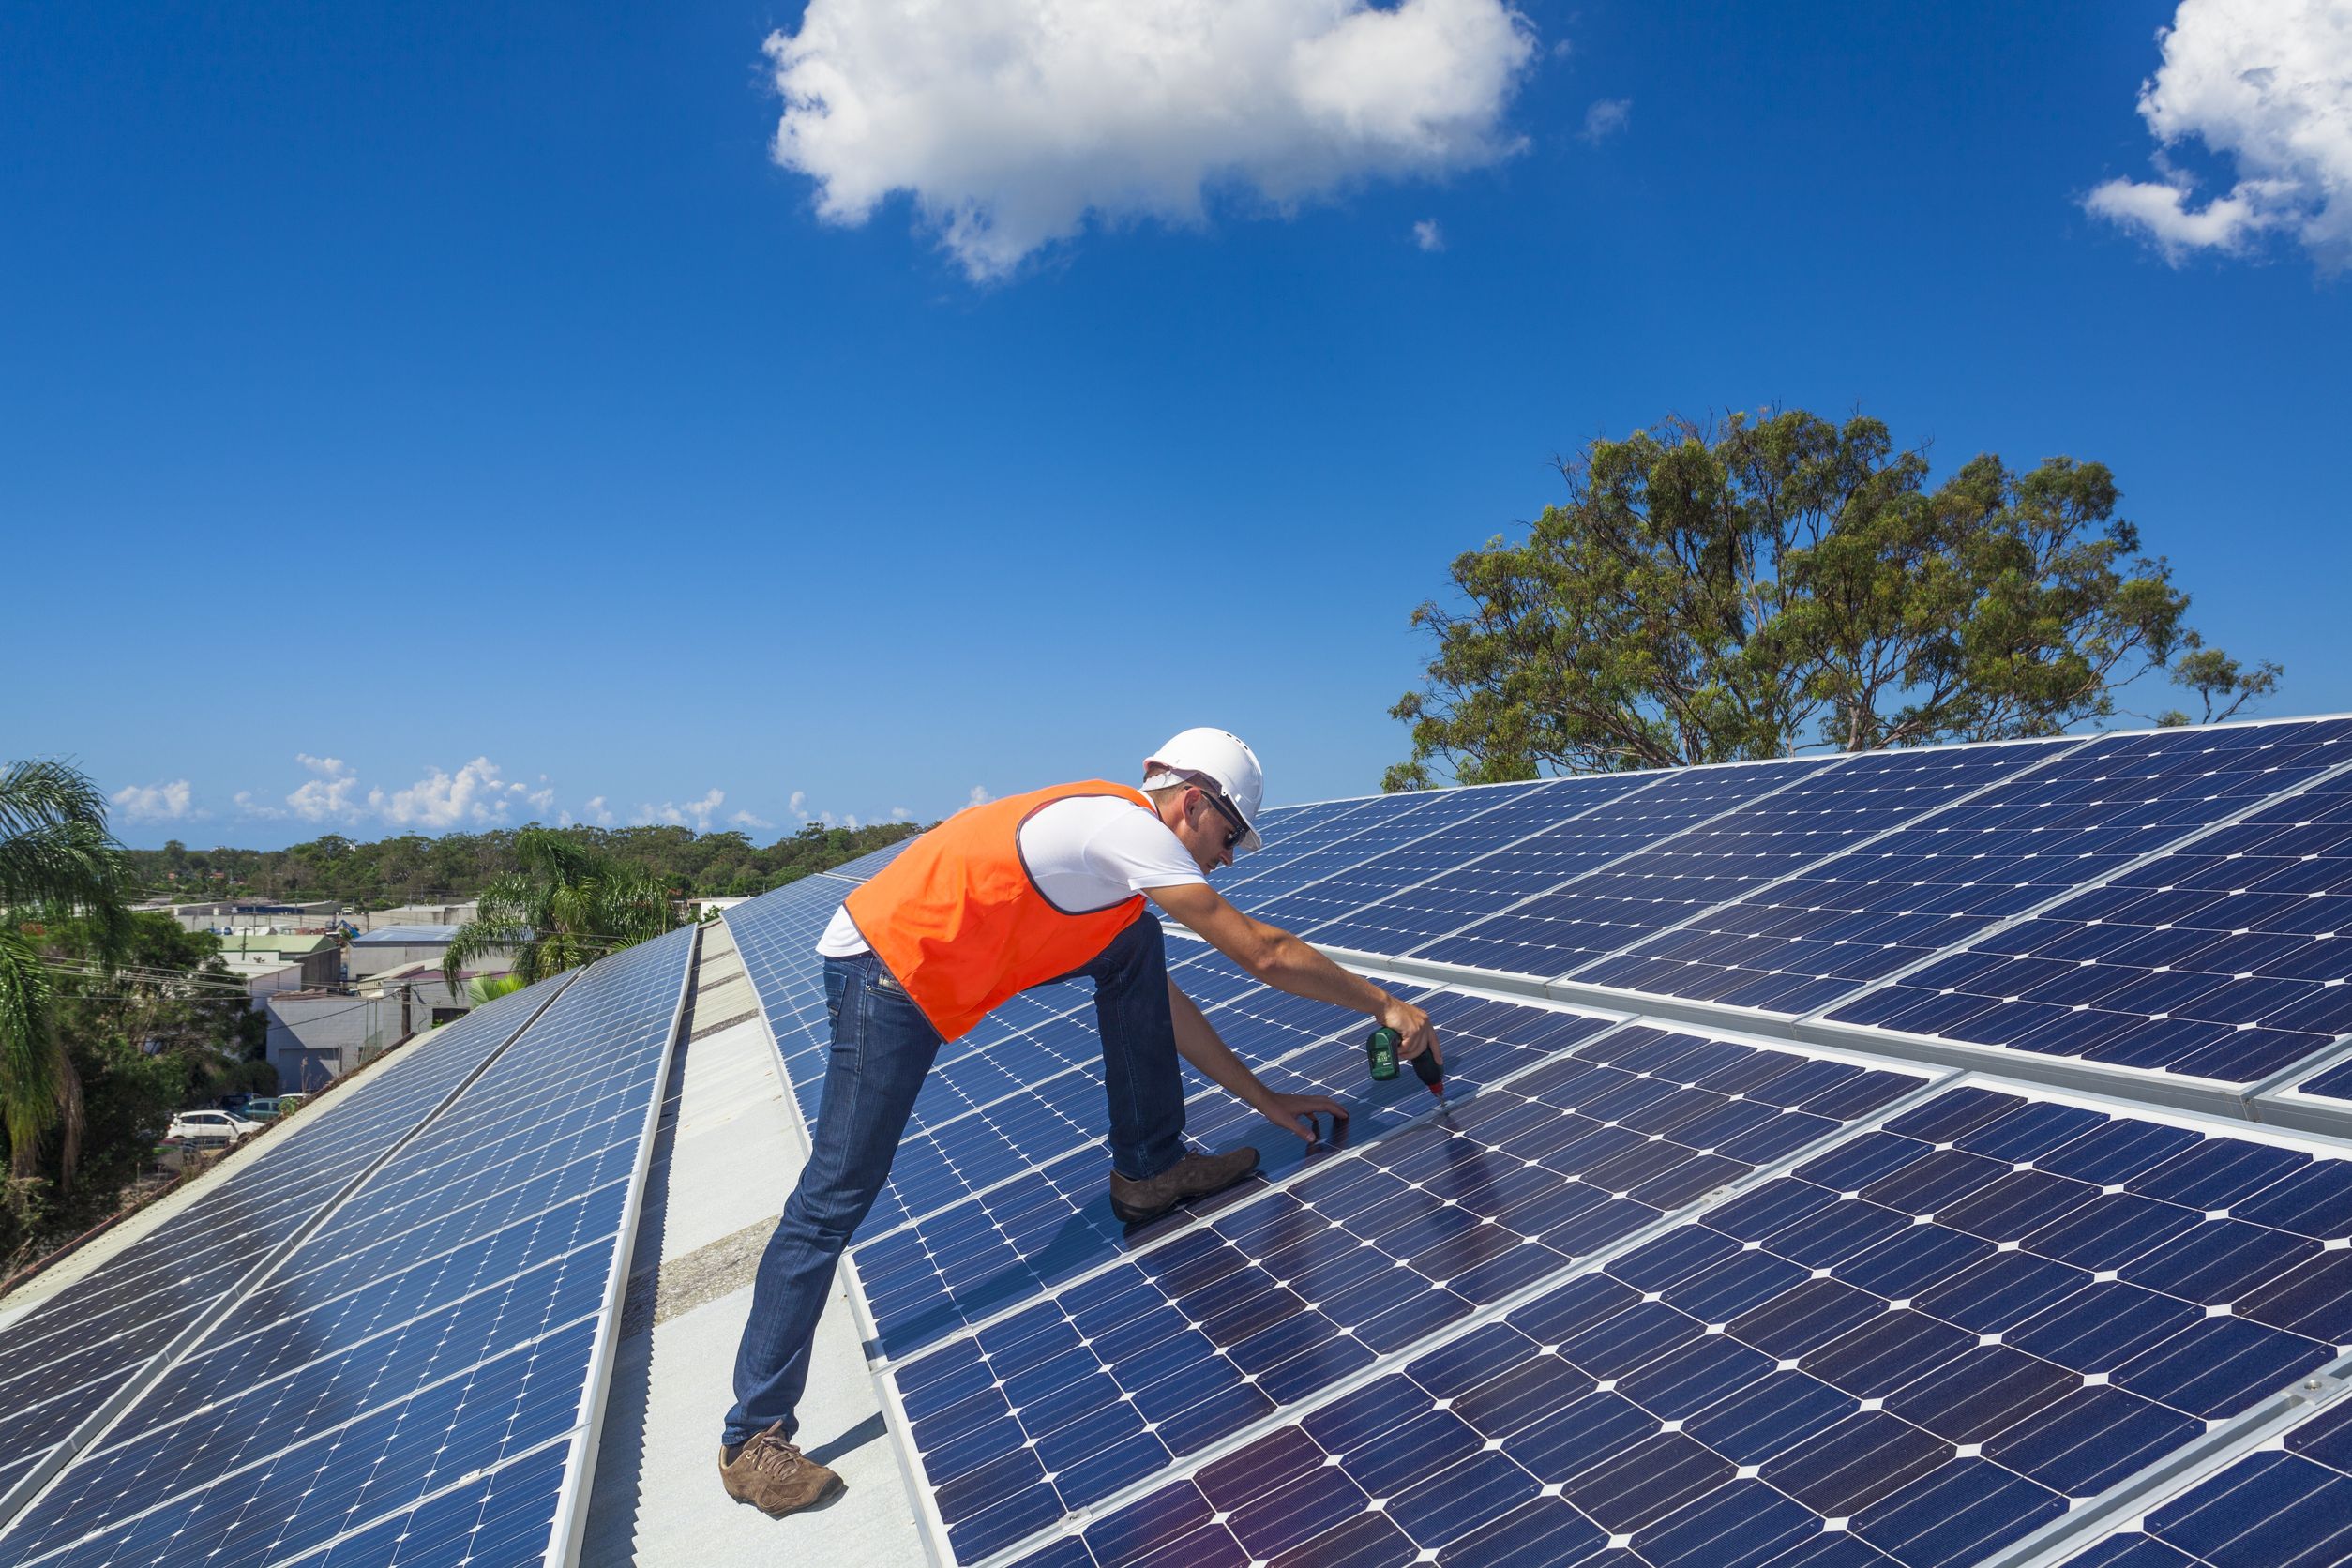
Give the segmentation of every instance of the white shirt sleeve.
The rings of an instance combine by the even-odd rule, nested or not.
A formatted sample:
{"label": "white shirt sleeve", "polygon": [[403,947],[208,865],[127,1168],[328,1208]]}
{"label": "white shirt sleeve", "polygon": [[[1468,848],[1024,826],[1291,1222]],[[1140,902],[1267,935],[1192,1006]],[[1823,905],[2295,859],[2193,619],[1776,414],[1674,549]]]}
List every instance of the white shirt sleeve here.
{"label": "white shirt sleeve", "polygon": [[1207,879],[1171,831],[1155,815],[1130,808],[1117,811],[1087,840],[1084,851],[1088,869],[1105,882],[1125,890],[1138,892],[1155,888],[1206,882]]}

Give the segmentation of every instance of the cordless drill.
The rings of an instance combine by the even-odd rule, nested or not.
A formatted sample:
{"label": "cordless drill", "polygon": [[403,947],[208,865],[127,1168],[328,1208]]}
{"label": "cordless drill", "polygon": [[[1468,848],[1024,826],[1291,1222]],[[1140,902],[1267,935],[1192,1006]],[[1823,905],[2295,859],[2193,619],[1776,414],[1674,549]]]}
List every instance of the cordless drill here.
{"label": "cordless drill", "polygon": [[[1399,1076],[1398,1050],[1401,1037],[1397,1032],[1385,1025],[1375,1029],[1367,1039],[1366,1048],[1371,1078],[1377,1081],[1392,1081]],[[1426,1050],[1410,1060],[1416,1074],[1435,1096],[1443,1098],[1443,1071],[1433,1050]]]}

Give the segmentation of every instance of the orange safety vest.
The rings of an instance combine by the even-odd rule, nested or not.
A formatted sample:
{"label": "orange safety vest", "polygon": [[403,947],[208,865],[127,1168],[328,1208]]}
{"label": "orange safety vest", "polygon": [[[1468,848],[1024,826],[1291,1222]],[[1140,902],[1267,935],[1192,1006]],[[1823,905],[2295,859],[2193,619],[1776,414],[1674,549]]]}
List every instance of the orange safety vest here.
{"label": "orange safety vest", "polygon": [[957,1040],[1001,1003],[1019,991],[1066,975],[1093,959],[1144,912],[1141,893],[1100,911],[1070,912],[1054,905],[1039,888],[1020,854],[1019,827],[1044,807],[1071,798],[1110,796],[1150,810],[1150,800],[1137,789],[1096,779],[1053,787],[966,808],[929,831],[845,899],[845,908],[866,942],[945,1041]]}

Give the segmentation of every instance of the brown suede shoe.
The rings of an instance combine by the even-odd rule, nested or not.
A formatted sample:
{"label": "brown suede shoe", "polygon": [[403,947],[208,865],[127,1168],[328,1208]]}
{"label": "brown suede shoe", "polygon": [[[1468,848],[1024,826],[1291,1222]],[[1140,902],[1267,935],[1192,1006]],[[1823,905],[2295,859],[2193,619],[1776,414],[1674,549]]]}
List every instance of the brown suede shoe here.
{"label": "brown suede shoe", "polygon": [[822,1501],[842,1487],[837,1473],[807,1457],[796,1446],[783,1439],[780,1423],[740,1444],[731,1453],[722,1447],[719,1470],[726,1491],[737,1500],[750,1504],[778,1518]]}
{"label": "brown suede shoe", "polygon": [[1223,1190],[1251,1174],[1259,1167],[1259,1151],[1247,1145],[1218,1155],[1190,1153],[1155,1176],[1133,1181],[1114,1171],[1109,1180],[1110,1203],[1116,1216],[1126,1224],[1139,1224],[1160,1216],[1182,1201]]}

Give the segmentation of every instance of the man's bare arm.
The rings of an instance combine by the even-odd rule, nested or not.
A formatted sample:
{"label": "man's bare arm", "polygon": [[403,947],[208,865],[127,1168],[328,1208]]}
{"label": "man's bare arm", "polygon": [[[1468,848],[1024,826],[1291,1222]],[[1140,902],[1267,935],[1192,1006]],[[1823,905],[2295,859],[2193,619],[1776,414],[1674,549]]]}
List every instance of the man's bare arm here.
{"label": "man's bare arm", "polygon": [[1427,1048],[1443,1059],[1425,1013],[1345,969],[1294,935],[1244,914],[1206,883],[1190,883],[1145,890],[1152,900],[1259,981],[1292,994],[1363,1012],[1400,1033],[1399,1056],[1410,1058]]}
{"label": "man's bare arm", "polygon": [[1281,1093],[1268,1089],[1226,1044],[1198,1005],[1170,979],[1168,986],[1176,1046],[1179,1054],[1205,1076],[1271,1121],[1312,1144],[1318,1138],[1313,1115],[1323,1114],[1344,1121],[1349,1113],[1330,1096]]}

